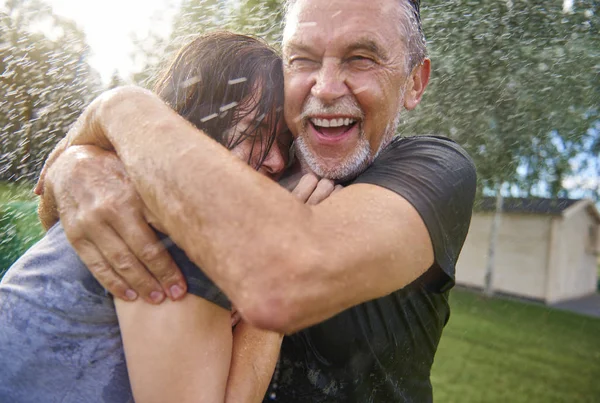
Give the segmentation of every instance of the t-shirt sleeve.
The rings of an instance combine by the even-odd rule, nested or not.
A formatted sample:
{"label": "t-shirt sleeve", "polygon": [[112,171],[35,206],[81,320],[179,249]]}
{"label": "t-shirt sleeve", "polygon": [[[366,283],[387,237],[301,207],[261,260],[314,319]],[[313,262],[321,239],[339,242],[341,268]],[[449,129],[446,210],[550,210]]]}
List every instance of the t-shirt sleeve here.
{"label": "t-shirt sleeve", "polygon": [[469,228],[476,188],[476,172],[472,160],[458,144],[446,138],[433,136],[419,136],[406,138],[397,138],[386,148],[369,168],[352,183],[366,183],[381,186],[397,193],[413,205],[420,215],[428,230],[434,250],[435,260],[433,265],[421,278],[429,289],[442,292],[448,290],[454,285],[455,267]]}
{"label": "t-shirt sleeve", "polygon": [[231,310],[231,303],[228,298],[206,275],[203,271],[188,258],[184,251],[175,244],[168,235],[156,231],[159,237],[172,257],[174,261],[180,269],[186,280],[188,287],[188,292],[202,298],[214,303],[227,310]]}

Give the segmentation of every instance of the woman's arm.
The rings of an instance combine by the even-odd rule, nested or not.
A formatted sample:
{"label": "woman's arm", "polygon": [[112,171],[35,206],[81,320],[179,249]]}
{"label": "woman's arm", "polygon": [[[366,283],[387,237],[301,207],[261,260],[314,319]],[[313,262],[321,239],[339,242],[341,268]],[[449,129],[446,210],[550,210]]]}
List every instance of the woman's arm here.
{"label": "woman's arm", "polygon": [[136,403],[190,402],[223,403],[225,394],[231,360],[232,346],[232,336],[230,312],[209,301],[188,293],[182,300],[175,302],[168,300],[159,305],[154,305],[139,299],[133,302],[125,302],[115,298],[115,303],[124,346],[126,361],[134,397]]}
{"label": "woman's arm", "polygon": [[[242,321],[235,326],[232,337],[230,312],[200,297],[188,294],[180,301],[175,302],[168,300],[159,305],[150,304],[140,299],[134,302],[125,302],[115,299],[124,346],[130,380],[136,402],[147,403],[170,401],[185,402],[261,403],[272,376],[278,357],[283,334],[258,329]],[[305,175],[295,187],[292,192],[302,203],[318,204],[336,190],[330,181],[317,179],[314,175]]]}
{"label": "woman's arm", "polygon": [[273,374],[278,358],[283,335],[279,333],[258,329],[241,320],[233,330],[233,347],[231,365],[225,398],[225,403],[258,403],[262,402]]}
{"label": "woman's arm", "polygon": [[[262,402],[273,374],[279,355],[283,334],[266,330],[259,329],[241,320],[234,329],[233,338],[233,348],[231,365],[225,400],[226,403],[258,403]],[[331,181],[324,179],[319,180],[316,176],[309,174],[301,177],[298,182],[293,181],[287,186],[295,197],[303,203],[307,204],[316,205],[341,189],[341,185],[335,186]]]}

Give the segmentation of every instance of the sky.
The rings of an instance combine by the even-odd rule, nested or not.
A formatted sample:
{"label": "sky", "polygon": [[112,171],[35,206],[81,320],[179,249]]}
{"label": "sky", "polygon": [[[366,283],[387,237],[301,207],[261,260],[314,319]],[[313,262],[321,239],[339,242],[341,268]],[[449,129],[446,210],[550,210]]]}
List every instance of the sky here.
{"label": "sky", "polygon": [[136,34],[140,38],[144,38],[148,33],[151,27],[158,32],[168,34],[173,13],[174,5],[178,4],[178,0],[109,0],[97,1],[75,0],[46,0],[47,4],[51,5],[55,13],[74,20],[77,24],[86,34],[86,39],[93,52],[89,62],[100,74],[104,83],[108,83],[114,71],[118,71],[121,77],[127,79],[135,69],[131,55],[134,49],[132,35]]}

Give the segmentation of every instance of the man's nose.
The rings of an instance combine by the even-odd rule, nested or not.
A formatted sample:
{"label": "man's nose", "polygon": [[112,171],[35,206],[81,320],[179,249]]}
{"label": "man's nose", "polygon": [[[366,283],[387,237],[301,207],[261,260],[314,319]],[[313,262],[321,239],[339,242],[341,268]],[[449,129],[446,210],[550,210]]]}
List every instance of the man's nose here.
{"label": "man's nose", "polygon": [[273,144],[270,150],[262,164],[261,168],[263,168],[270,177],[274,177],[282,173],[286,165],[286,160],[280,148],[277,144]]}
{"label": "man's nose", "polygon": [[339,60],[335,58],[326,58],[323,62],[319,71],[316,77],[315,82],[311,90],[311,94],[325,103],[331,103],[349,93],[349,89],[345,81],[344,75],[340,68]]}

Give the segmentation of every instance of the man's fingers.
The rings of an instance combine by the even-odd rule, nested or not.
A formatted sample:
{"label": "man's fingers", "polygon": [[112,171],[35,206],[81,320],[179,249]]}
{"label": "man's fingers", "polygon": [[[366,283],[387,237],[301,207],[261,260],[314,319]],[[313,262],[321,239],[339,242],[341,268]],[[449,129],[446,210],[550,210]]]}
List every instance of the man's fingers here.
{"label": "man's fingers", "polygon": [[[187,285],[183,275],[162,243],[155,232],[147,223],[141,215],[132,215],[127,216],[132,218],[131,220],[127,219],[120,220],[115,223],[115,228],[117,232],[139,260],[152,274],[158,282],[168,297],[174,300],[180,299],[184,296],[187,289]],[[135,290],[141,293],[145,297],[142,290]],[[137,272],[130,275],[137,276]]]}
{"label": "man's fingers", "polygon": [[53,165],[56,160],[64,151],[66,149],[67,141],[66,137],[59,141],[53,150],[52,150],[43,166],[41,171],[40,176],[33,191],[37,196],[42,195],[44,191],[45,179],[48,169]]}
{"label": "man's fingers", "polygon": [[[165,295],[158,282],[145,268],[135,255],[131,251],[116,232],[111,227],[99,225],[87,225],[83,227],[88,231],[86,235],[95,246],[101,251],[104,258],[112,268],[115,274],[121,277],[126,283],[149,303],[161,303],[164,299]],[[108,284],[103,284],[112,294],[113,291]],[[96,274],[96,272],[90,268],[91,271]]]}
{"label": "man's fingers", "polygon": [[81,260],[94,275],[97,280],[115,297],[130,301],[137,299],[137,294],[127,284],[121,277],[117,275],[109,264],[104,258],[98,249],[90,242],[86,240],[79,240],[72,244]]}
{"label": "man's fingers", "polygon": [[312,194],[319,182],[318,178],[313,174],[305,174],[301,179],[298,184],[292,192],[293,195],[299,199],[302,203],[306,203],[306,202]]}
{"label": "man's fingers", "polygon": [[334,184],[332,180],[326,179],[321,179],[318,183],[315,189],[306,202],[306,204],[315,205],[319,203],[325,199],[330,196],[334,189]]}
{"label": "man's fingers", "polygon": [[344,188],[343,186],[338,184],[338,185],[335,186],[334,189],[331,194],[334,194],[338,192]]}

